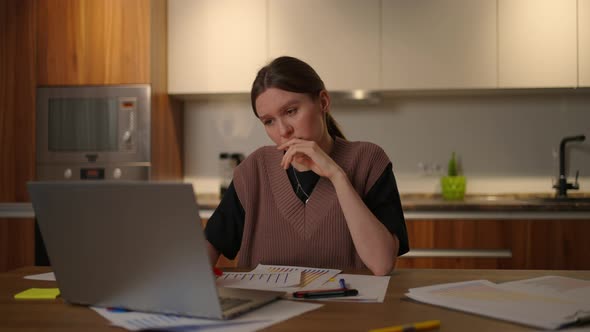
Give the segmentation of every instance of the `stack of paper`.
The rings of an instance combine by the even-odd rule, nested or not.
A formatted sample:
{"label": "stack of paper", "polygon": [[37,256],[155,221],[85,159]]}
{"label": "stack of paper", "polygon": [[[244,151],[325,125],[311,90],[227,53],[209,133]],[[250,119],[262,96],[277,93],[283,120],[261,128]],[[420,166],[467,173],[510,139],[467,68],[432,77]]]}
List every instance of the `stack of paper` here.
{"label": "stack of paper", "polygon": [[248,288],[266,290],[275,290],[279,289],[286,292],[293,292],[301,290],[318,289],[329,280],[342,271],[341,270],[287,266],[282,266],[266,265],[260,264],[252,271],[245,273],[224,272],[217,280],[217,285],[221,287]]}
{"label": "stack of paper", "polygon": [[104,308],[92,307],[96,312],[111,322],[112,325],[124,328],[133,331],[148,329],[167,331],[181,331],[186,332],[211,330],[217,332],[223,331],[230,332],[243,332],[256,331],[293,317],[318,308],[322,306],[321,304],[309,303],[299,303],[291,301],[280,300],[264,306],[254,311],[244,314],[237,318],[229,320],[220,320],[202,319],[163,314],[113,311]]}
{"label": "stack of paper", "polygon": [[501,284],[495,284],[486,280],[479,280],[430,286],[410,289],[406,296],[417,301],[505,320],[544,329],[556,329],[572,325],[587,320],[590,315],[590,281],[562,277],[549,276],[538,278],[518,281]]}
{"label": "stack of paper", "polygon": [[358,289],[359,294],[356,296],[352,296],[329,298],[324,298],[319,300],[326,301],[351,302],[371,302],[380,303],[384,302],[385,295],[390,281],[390,276],[357,275],[351,274],[339,274],[334,278],[333,278],[324,284],[320,289],[329,289],[338,288],[338,281],[340,278],[344,279],[348,288]]}
{"label": "stack of paper", "polygon": [[339,279],[344,279],[347,287],[358,290],[358,296],[346,296],[314,299],[321,301],[371,302],[383,302],[390,278],[389,276],[382,277],[363,275],[340,274],[341,270],[290,266],[264,265],[260,264],[253,271],[240,273],[226,272],[216,280],[219,287],[228,287],[267,290],[280,290],[288,293],[284,298],[293,299],[292,293],[298,291],[330,289],[340,288]]}

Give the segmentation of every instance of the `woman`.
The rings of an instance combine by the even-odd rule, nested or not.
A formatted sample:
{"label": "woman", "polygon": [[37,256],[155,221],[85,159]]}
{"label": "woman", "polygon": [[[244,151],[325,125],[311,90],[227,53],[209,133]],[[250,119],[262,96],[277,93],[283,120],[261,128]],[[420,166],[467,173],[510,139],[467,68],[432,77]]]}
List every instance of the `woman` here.
{"label": "woman", "polygon": [[290,57],[279,57],[259,71],[252,85],[251,100],[254,113],[261,121],[267,134],[276,145],[259,148],[235,169],[233,181],[217,209],[209,220],[205,231],[208,241],[208,248],[211,261],[216,263],[220,253],[231,259],[238,255],[238,266],[249,267],[259,264],[291,265],[330,268],[368,268],[376,275],[387,275],[394,269],[397,256],[409,251],[405,223],[391,163],[382,149],[372,143],[347,141],[330,114],[330,97],[317,73],[306,62]]}

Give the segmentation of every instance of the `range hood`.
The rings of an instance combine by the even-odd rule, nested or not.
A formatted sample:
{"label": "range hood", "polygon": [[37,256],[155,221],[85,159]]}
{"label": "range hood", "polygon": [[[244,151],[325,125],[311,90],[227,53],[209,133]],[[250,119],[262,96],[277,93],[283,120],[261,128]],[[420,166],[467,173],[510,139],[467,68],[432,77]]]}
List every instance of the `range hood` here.
{"label": "range hood", "polygon": [[332,99],[335,104],[366,105],[375,105],[380,103],[382,98],[381,94],[379,92],[370,90],[353,90],[349,91],[331,91],[329,92]]}

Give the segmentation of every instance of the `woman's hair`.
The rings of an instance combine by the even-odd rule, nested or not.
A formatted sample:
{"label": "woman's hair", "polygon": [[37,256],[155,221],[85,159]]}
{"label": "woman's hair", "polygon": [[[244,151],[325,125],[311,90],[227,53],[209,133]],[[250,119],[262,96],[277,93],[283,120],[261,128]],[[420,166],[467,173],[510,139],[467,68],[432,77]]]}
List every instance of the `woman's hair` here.
{"label": "woman's hair", "polygon": [[[259,70],[252,86],[251,93],[251,101],[254,114],[258,117],[256,106],[256,99],[269,88],[275,88],[290,92],[307,94],[312,100],[316,100],[322,91],[326,89],[323,81],[312,67],[303,61],[293,57],[283,56],[275,59],[270,63]],[[326,123],[329,134],[333,137],[345,138],[339,126],[328,111],[326,114]]]}

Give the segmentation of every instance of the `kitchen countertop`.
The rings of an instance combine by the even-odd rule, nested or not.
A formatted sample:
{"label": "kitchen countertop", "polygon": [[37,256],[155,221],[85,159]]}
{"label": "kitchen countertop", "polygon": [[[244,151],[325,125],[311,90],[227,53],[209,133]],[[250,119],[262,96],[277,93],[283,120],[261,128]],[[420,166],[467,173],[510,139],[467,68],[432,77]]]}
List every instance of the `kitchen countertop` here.
{"label": "kitchen countertop", "polygon": [[[431,194],[407,194],[401,196],[402,206],[404,211],[586,211],[590,212],[590,194],[570,195],[574,197],[586,198],[587,200],[582,202],[572,201],[563,202],[561,201],[546,201],[542,200],[551,198],[550,194],[512,194],[490,195],[467,195],[464,200],[456,201],[449,201],[442,199],[441,195]],[[217,195],[198,195],[197,199],[201,208],[214,210],[219,203],[219,199]]]}
{"label": "kitchen countertop", "polygon": [[[476,219],[515,219],[556,220],[575,219],[590,220],[590,193],[572,195],[570,196],[587,198],[586,202],[573,202],[541,201],[552,197],[548,194],[512,194],[490,195],[467,195],[463,201],[445,201],[440,195],[432,194],[406,194],[401,196],[402,206],[406,220],[441,219],[450,220],[463,219],[467,220]],[[219,203],[218,195],[199,195],[197,199],[201,208],[201,218],[209,218]]]}
{"label": "kitchen countertop", "polygon": [[590,212],[590,195],[583,194],[575,196],[571,195],[570,197],[584,198],[584,201],[562,201],[552,200],[550,194],[513,194],[491,195],[467,195],[464,200],[456,201],[449,201],[445,200],[439,195],[417,194],[412,194],[408,195],[402,195],[401,199],[404,211],[506,211],[540,211],[563,212],[569,211],[576,212],[585,211]]}
{"label": "kitchen countertop", "polygon": [[[550,194],[513,194],[491,195],[467,195],[463,201],[447,201],[434,194],[407,194],[401,196],[402,205],[406,219],[419,218],[477,218],[481,217],[496,218],[510,217],[535,218],[555,218],[562,217],[567,218],[572,216],[583,219],[590,219],[590,193],[577,194],[570,197],[584,197],[585,201],[569,201],[565,202],[551,201],[543,201],[542,198],[550,198]],[[30,203],[0,203],[0,218],[34,218],[34,212]],[[197,195],[202,217],[207,219],[219,203],[218,195],[208,194],[210,195]]]}

